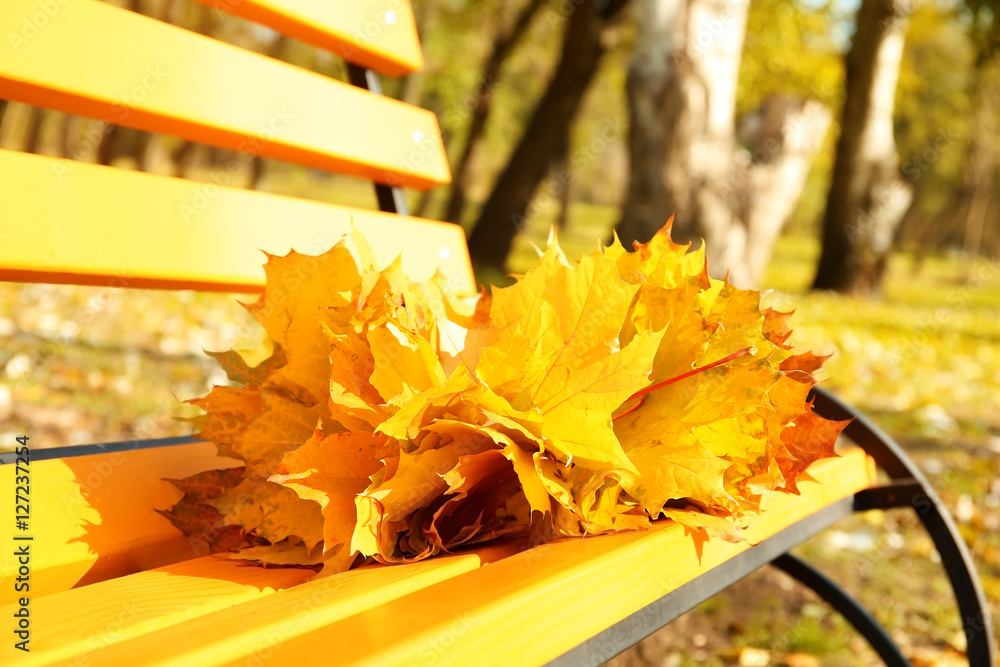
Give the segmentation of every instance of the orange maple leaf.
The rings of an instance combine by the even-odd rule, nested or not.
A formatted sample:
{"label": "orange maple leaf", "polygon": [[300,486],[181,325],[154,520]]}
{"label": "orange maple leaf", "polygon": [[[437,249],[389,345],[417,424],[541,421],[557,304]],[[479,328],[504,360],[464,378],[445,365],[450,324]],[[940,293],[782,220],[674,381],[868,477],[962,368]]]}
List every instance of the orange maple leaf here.
{"label": "orange maple leaf", "polygon": [[503,535],[579,535],[644,528],[659,517],[681,522],[699,545],[709,537],[736,540],[768,494],[795,489],[811,462],[829,455],[844,424],[814,416],[805,398],[824,357],[791,352],[789,314],[761,307],[761,295],[708,276],[703,251],[672,243],[668,226],[629,252],[617,241],[571,262],[553,237],[536,266],[510,286],[465,302],[451,293],[440,274],[422,284],[409,281],[398,260],[380,270],[366,241],[356,233],[321,256],[268,256],[266,293],[247,307],[273,340],[274,354],[254,368],[234,352],[214,354],[236,387],[217,387],[194,403],[207,412],[195,423],[223,454],[244,461],[239,471],[175,482],[186,495],[168,515],[182,529],[234,557],[274,565],[300,564],[335,572],[364,561],[407,562]]}

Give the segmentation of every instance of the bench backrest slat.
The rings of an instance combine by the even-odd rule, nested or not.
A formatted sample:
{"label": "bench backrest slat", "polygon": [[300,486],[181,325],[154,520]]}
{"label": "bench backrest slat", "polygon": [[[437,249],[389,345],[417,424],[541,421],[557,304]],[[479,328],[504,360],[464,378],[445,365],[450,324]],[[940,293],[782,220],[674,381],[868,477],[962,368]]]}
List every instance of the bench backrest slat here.
{"label": "bench backrest slat", "polygon": [[408,0],[232,0],[198,0],[205,4],[267,26],[285,35],[295,38],[331,52],[359,65],[390,75],[401,75],[422,69],[423,60],[411,6]]}
{"label": "bench backrest slat", "polygon": [[[427,188],[450,181],[450,173],[437,121],[432,113],[218,41],[96,0],[70,0],[30,39],[0,53],[0,97],[87,116],[148,131],[179,135],[189,140],[362,177],[393,185]],[[0,34],[21,34],[22,20],[37,10],[37,0],[8,0],[0,18]]]}
{"label": "bench backrest slat", "polygon": [[282,256],[292,249],[312,256],[328,249],[355,225],[370,241],[377,260],[384,266],[402,253],[404,270],[414,279],[424,280],[440,269],[457,295],[469,295],[476,291],[462,229],[456,225],[140,173],[0,149],[0,183],[30,182],[31,186],[8,188],[0,199],[0,221],[31,221],[10,229],[0,246],[0,280],[249,292],[259,292],[264,282],[262,250]]}

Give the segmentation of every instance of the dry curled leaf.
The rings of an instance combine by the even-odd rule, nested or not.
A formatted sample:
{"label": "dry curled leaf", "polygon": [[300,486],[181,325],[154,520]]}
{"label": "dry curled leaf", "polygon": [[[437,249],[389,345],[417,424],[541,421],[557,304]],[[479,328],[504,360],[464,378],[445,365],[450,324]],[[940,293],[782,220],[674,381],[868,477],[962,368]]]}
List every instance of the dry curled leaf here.
{"label": "dry curled leaf", "polygon": [[[572,536],[643,528],[659,517],[683,523],[698,545],[711,538],[737,540],[766,497],[780,491],[796,492],[796,480],[815,459],[834,455],[833,444],[844,425],[815,416],[805,398],[823,358],[791,352],[789,314],[759,307],[761,295],[708,277],[703,253],[671,242],[668,227],[629,253],[617,241],[572,262],[553,239],[536,266],[512,286],[481,295],[474,303],[454,297],[440,274],[424,284],[408,281],[398,262],[379,270],[365,241],[356,233],[318,258],[296,254],[268,258],[266,293],[247,308],[273,339],[275,354],[252,369],[234,352],[215,354],[237,387],[218,387],[194,403],[207,412],[197,422],[202,435],[245,464],[237,474],[177,482],[186,495],[170,514],[174,523],[192,535],[227,533],[212,548],[241,551],[233,557],[274,564],[322,565],[330,573],[364,561],[408,562],[505,535]],[[215,485],[206,496],[201,479]]]}

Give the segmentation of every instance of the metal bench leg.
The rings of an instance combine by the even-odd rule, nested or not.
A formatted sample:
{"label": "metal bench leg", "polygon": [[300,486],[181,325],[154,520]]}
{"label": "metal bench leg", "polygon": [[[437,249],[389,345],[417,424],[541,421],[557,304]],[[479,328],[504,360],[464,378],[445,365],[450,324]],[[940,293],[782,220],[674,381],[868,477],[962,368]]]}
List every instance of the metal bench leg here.
{"label": "metal bench leg", "polygon": [[933,540],[954,591],[968,645],[967,654],[972,667],[989,667],[998,663],[992,625],[986,599],[969,552],[947,510],[915,464],[908,458],[897,443],[869,420],[823,389],[813,388],[814,412],[830,419],[855,419],[843,433],[866,451],[894,482],[887,485],[868,489],[855,496],[855,511],[909,507],[914,510]]}
{"label": "metal bench leg", "polygon": [[[375,183],[376,194],[380,210],[384,212],[396,213],[402,215],[409,215],[404,192],[402,188],[382,183]],[[382,94],[381,83],[377,72],[352,63],[346,62],[350,84],[378,95]],[[386,174],[387,180],[391,180],[391,174]]]}
{"label": "metal bench leg", "polygon": [[871,614],[834,582],[818,570],[793,555],[786,553],[771,562],[774,566],[814,591],[844,617],[868,642],[879,655],[888,667],[910,667],[910,663],[901,652],[899,648],[885,630]]}

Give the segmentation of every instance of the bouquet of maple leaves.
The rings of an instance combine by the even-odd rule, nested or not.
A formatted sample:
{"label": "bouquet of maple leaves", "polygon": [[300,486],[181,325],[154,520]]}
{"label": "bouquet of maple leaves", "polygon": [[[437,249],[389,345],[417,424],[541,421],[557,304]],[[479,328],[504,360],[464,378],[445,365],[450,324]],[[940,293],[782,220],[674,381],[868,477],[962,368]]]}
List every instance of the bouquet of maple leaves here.
{"label": "bouquet of maple leaves", "polygon": [[166,515],[199,546],[263,564],[322,566],[325,573],[342,571],[369,559],[387,563],[407,562],[503,536],[578,536],[645,528],[662,516],[682,524],[697,538],[740,539],[740,531],[775,492],[793,492],[813,460],[834,455],[834,442],[845,424],[814,415],[806,397],[823,358],[791,352],[787,313],[761,308],[761,295],[709,277],[703,253],[672,243],[668,226],[629,253],[617,242],[569,262],[553,238],[534,268],[511,286],[481,294],[475,303],[454,297],[440,274],[421,284],[406,279],[399,260],[380,271],[364,239],[356,232],[321,256],[268,256],[265,293],[247,308],[271,337],[274,354],[253,368],[236,352],[215,353],[234,386],[217,386],[194,403],[206,412],[197,420],[200,436],[245,465],[172,481],[185,495]]}

